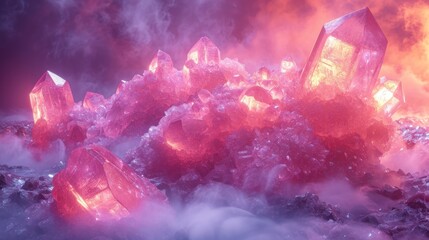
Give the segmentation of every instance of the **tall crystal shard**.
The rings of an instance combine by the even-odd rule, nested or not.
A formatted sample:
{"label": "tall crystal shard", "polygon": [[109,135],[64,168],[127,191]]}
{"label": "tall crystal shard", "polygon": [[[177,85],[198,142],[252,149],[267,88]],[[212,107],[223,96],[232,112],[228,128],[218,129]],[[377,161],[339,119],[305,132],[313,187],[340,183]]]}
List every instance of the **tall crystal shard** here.
{"label": "tall crystal shard", "polygon": [[220,60],[220,52],[216,45],[208,38],[206,37],[202,37],[191,49],[188,53],[187,58],[187,60],[192,60],[197,64],[203,64],[212,65],[219,64]]}
{"label": "tall crystal shard", "polygon": [[341,17],[325,24],[321,31],[307,63],[303,71],[301,78],[307,90],[312,90],[322,86],[329,87],[329,91],[334,90],[342,92],[352,91],[357,93],[362,96],[368,96],[371,92],[376,82],[382,63],[387,45],[387,40],[378,24],[368,8],[364,8]]}
{"label": "tall crystal shard", "polygon": [[149,180],[140,178],[136,173],[108,150],[100,146],[93,145],[76,149],[71,154],[67,163],[67,167],[57,174],[53,180],[53,196],[59,212],[66,217],[74,217],[82,215],[90,215],[96,220],[102,220],[119,219],[128,216],[133,210],[137,210],[149,201],[155,201],[162,204],[166,203],[166,196],[153,185]]}
{"label": "tall crystal shard", "polygon": [[382,79],[381,83],[375,88],[373,94],[373,98],[375,101],[375,105],[377,110],[384,112],[387,116],[391,116],[401,105],[405,103],[405,100],[402,88],[402,84],[400,81],[396,81],[392,80]]}
{"label": "tall crystal shard", "polygon": [[74,102],[73,96],[68,82],[54,73],[48,71],[43,74],[34,87],[30,93],[30,101],[33,113],[33,118],[35,123],[40,119],[44,119],[47,123],[50,126],[54,125],[62,120],[67,117],[68,113],[73,106]]}

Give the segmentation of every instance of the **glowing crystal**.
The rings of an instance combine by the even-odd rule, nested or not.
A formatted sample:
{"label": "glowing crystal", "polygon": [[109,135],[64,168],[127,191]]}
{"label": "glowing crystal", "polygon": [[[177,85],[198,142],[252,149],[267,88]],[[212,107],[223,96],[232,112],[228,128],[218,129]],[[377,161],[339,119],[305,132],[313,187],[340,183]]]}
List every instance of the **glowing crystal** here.
{"label": "glowing crystal", "polygon": [[365,96],[369,95],[376,82],[377,77],[381,67],[387,45],[387,41],[382,31],[368,8],[364,8],[329,22],[324,25],[315,45],[302,75],[302,80],[306,89],[312,90],[321,85],[333,87],[342,92],[349,91],[353,91]]}
{"label": "glowing crystal", "polygon": [[240,102],[247,106],[247,108],[251,111],[258,112],[262,112],[268,108],[273,102],[273,100],[270,94],[264,89],[260,87],[256,86],[250,88],[243,92],[243,93],[240,97]]}
{"label": "glowing crystal", "polygon": [[297,66],[296,65],[296,64],[291,57],[286,57],[281,61],[280,68],[280,72],[284,74],[285,74],[296,71]]}
{"label": "glowing crystal", "polygon": [[203,64],[212,65],[219,64],[220,60],[220,52],[216,45],[208,38],[207,37],[203,37],[192,47],[187,56],[187,60],[192,60],[197,64]]}
{"label": "glowing crystal", "polygon": [[388,80],[382,79],[382,82],[374,90],[373,94],[373,98],[376,103],[376,110],[383,111],[386,115],[391,116],[401,105],[405,103],[405,99],[403,94],[402,85],[401,81]]}
{"label": "glowing crystal", "polygon": [[157,201],[161,203],[166,203],[166,196],[151,183],[146,179],[141,178],[130,168],[105,148],[93,145],[76,149],[71,153],[67,163],[67,167],[56,175],[53,180],[53,196],[59,212],[63,215],[69,217],[73,217],[81,215],[90,215],[96,220],[116,220],[127,216],[134,210],[136,210],[149,201]]}
{"label": "glowing crystal", "polygon": [[174,68],[172,60],[170,56],[166,53],[160,50],[159,50],[156,55],[151,62],[149,66],[149,71],[155,74],[161,78],[165,77],[166,76],[172,72]]}
{"label": "glowing crystal", "polygon": [[33,113],[33,118],[35,123],[40,119],[44,119],[47,123],[50,126],[54,125],[59,122],[65,119],[67,115],[73,106],[74,102],[71,90],[68,82],[63,79],[57,75],[49,71],[43,74],[36,84],[32,90],[30,94],[30,101]]}

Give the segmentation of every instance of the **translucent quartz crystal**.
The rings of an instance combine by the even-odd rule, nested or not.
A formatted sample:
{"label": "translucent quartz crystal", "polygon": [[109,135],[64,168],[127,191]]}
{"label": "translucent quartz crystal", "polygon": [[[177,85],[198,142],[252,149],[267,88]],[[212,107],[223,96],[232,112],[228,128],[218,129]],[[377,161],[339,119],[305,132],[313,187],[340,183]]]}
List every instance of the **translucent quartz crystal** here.
{"label": "translucent quartz crystal", "polygon": [[74,102],[73,96],[68,82],[54,73],[48,71],[43,74],[34,87],[30,93],[30,101],[33,113],[33,118],[35,123],[40,119],[44,119],[48,125],[48,126],[52,126],[66,118],[69,112],[73,106]]}
{"label": "translucent quartz crystal", "polygon": [[87,92],[85,95],[83,102],[83,107],[91,111],[96,111],[101,108],[106,104],[106,100],[103,95],[97,93],[91,92]]}
{"label": "translucent quartz crystal", "polygon": [[187,60],[192,60],[197,64],[203,64],[212,65],[219,64],[220,60],[220,52],[216,45],[208,38],[206,37],[202,37],[191,49],[188,53],[187,58]]}
{"label": "translucent quartz crystal", "polygon": [[262,112],[268,108],[273,102],[273,100],[270,94],[264,89],[260,87],[256,86],[248,89],[244,91],[242,95],[240,97],[240,102],[247,106],[247,108],[251,111],[258,112]]}
{"label": "translucent quartz crystal", "polygon": [[183,69],[183,75],[187,82],[187,85],[191,94],[195,93],[201,89],[211,90],[218,86],[223,85],[227,80],[221,69],[220,62],[220,53],[218,48],[214,45],[212,41],[206,37],[203,37],[192,47],[187,56],[187,60]]}
{"label": "translucent quartz crystal", "polygon": [[387,44],[387,41],[382,31],[368,8],[364,8],[341,17],[325,24],[319,36],[308,61],[303,71],[302,79],[304,86],[307,90],[312,90],[320,86],[329,86],[342,92],[349,91],[353,91],[367,97],[371,92],[376,82],[383,60]]}
{"label": "translucent quartz crystal", "polygon": [[149,201],[155,201],[161,203],[166,203],[166,196],[147,180],[140,177],[130,168],[108,150],[100,146],[91,145],[93,146],[82,147],[74,150],[69,157],[66,168],[56,174],[53,180],[53,195],[58,211],[63,215],[67,217],[71,217],[88,214],[96,220],[115,220],[128,216],[131,212],[136,210]]}
{"label": "translucent quartz crystal", "polygon": [[166,53],[160,50],[159,50],[156,55],[151,62],[149,66],[148,70],[154,74],[158,75],[161,78],[166,76],[171,73],[174,69],[172,60],[170,56]]}
{"label": "translucent quartz crystal", "polygon": [[405,103],[404,95],[402,89],[402,85],[401,81],[387,80],[383,78],[381,82],[374,90],[373,94],[373,98],[376,103],[376,110],[383,111],[386,115],[391,116],[401,105]]}

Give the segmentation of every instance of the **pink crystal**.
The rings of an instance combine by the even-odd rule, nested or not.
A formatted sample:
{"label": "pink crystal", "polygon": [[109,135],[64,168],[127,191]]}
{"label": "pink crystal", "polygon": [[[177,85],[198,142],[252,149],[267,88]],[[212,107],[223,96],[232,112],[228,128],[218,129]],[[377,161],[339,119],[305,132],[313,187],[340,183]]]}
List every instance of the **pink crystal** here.
{"label": "pink crystal", "polygon": [[402,87],[402,83],[399,81],[389,80],[382,78],[382,82],[374,89],[373,96],[377,110],[384,112],[387,116],[391,116],[401,105],[405,103],[405,100]]}
{"label": "pink crystal", "polygon": [[211,90],[216,87],[222,85],[226,82],[226,78],[221,69],[220,64],[220,55],[219,50],[207,37],[203,37],[195,44],[189,52],[187,60],[183,69],[183,75],[185,78],[191,94],[196,92],[203,88],[206,89]]}
{"label": "pink crystal", "polygon": [[219,64],[220,60],[220,52],[216,45],[208,38],[206,37],[202,37],[191,49],[188,53],[187,58],[188,60],[192,60],[197,64],[203,64],[212,65]]}
{"label": "pink crystal", "polygon": [[370,94],[378,76],[382,63],[387,45],[387,41],[382,31],[368,8],[364,8],[334,20],[325,24],[318,38],[302,75],[302,80],[306,89],[311,90],[318,88],[320,86],[327,86],[331,88],[327,90],[327,97],[331,97],[334,89],[341,92],[350,91],[354,91],[362,95],[367,96]]}
{"label": "pink crystal", "polygon": [[160,50],[159,50],[156,55],[151,62],[149,66],[149,71],[155,74],[160,78],[166,77],[167,76],[172,73],[174,69],[172,60],[170,56],[166,53]]}
{"label": "pink crystal", "polygon": [[108,150],[100,146],[92,145],[93,146],[82,147],[74,150],[69,157],[66,168],[59,172],[53,179],[53,195],[58,211],[63,215],[70,218],[82,215],[90,216],[96,220],[116,220],[125,217],[145,204],[150,201],[155,201],[163,204],[167,202],[166,196],[151,183],[146,179],[140,177],[130,168]]}
{"label": "pink crystal", "polygon": [[69,112],[73,106],[74,102],[71,90],[68,82],[63,79],[57,75],[49,71],[43,74],[34,87],[30,93],[30,101],[33,113],[33,118],[35,123],[40,119],[44,119],[50,127],[60,122],[66,118]]}
{"label": "pink crystal", "polygon": [[240,102],[244,104],[250,111],[258,112],[262,112],[266,110],[273,102],[273,100],[270,94],[264,89],[260,87],[256,86],[248,89],[244,91],[242,95],[240,97]]}
{"label": "pink crystal", "polygon": [[106,100],[103,95],[97,93],[91,92],[87,92],[85,95],[83,102],[83,107],[91,111],[97,111],[102,108],[103,108],[107,101]]}

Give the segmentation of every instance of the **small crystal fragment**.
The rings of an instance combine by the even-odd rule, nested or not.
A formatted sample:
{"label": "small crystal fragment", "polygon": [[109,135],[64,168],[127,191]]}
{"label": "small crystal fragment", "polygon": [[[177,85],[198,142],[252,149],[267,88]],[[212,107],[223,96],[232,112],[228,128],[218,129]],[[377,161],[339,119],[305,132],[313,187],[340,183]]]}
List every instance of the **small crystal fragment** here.
{"label": "small crystal fragment", "polygon": [[401,105],[405,103],[402,87],[402,83],[400,81],[388,80],[382,78],[381,84],[377,86],[374,90],[373,97],[376,103],[376,110],[383,111],[386,115],[391,116]]}
{"label": "small crystal fragment", "polygon": [[50,127],[61,121],[64,120],[74,104],[72,93],[68,82],[63,79],[57,75],[47,70],[38,81],[30,93],[30,101],[33,113],[34,124],[40,119],[44,119]]}
{"label": "small crystal fragment", "polygon": [[85,95],[83,102],[83,107],[91,111],[96,111],[101,108],[106,104],[106,100],[103,95],[97,93],[91,92],[87,92]]}
{"label": "small crystal fragment", "polygon": [[324,25],[315,45],[302,75],[302,79],[306,89],[312,90],[321,86],[328,86],[340,91],[340,92],[353,91],[365,96],[370,94],[374,86],[381,67],[387,45],[387,41],[382,31],[368,8],[364,8],[329,22]]}
{"label": "small crystal fragment", "polygon": [[281,61],[280,72],[284,74],[287,74],[296,71],[297,66],[296,65],[296,64],[291,57],[286,57]]}
{"label": "small crystal fragment", "polygon": [[201,64],[212,65],[219,64],[220,60],[220,52],[216,45],[208,38],[207,37],[203,37],[192,47],[187,56],[187,61],[192,60],[197,64]]}
{"label": "small crystal fragment", "polygon": [[69,217],[73,217],[81,215],[90,215],[96,220],[117,220],[127,216],[133,211],[136,210],[149,201],[157,201],[165,204],[167,200],[165,195],[146,179],[141,178],[130,168],[108,150],[100,146],[92,145],[93,146],[82,147],[74,150],[69,157],[66,168],[56,174],[53,180],[53,196],[59,212],[63,215]]}

